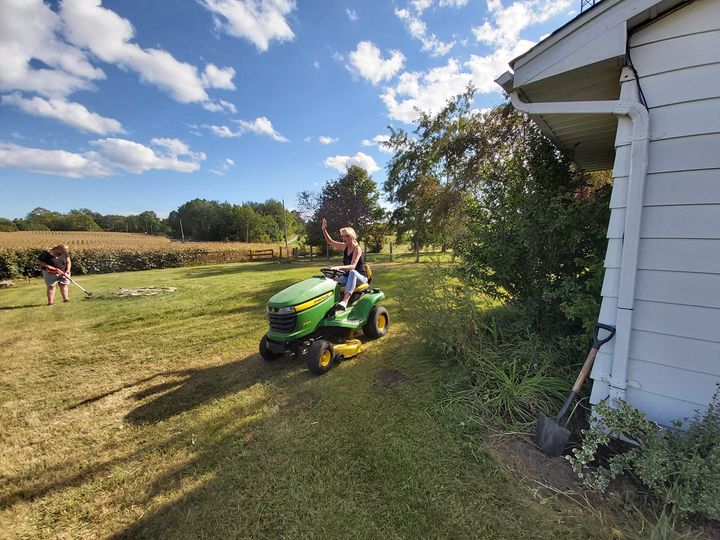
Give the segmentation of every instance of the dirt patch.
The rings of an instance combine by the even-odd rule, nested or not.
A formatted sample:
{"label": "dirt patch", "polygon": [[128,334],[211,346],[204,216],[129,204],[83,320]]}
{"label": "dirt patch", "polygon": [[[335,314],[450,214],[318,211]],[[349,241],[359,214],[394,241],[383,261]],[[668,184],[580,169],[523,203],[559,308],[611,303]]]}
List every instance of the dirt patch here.
{"label": "dirt patch", "polygon": [[161,287],[149,286],[151,287],[129,288],[119,288],[115,295],[116,297],[145,296],[149,296],[174,292],[178,289],[175,287]]}
{"label": "dirt patch", "polygon": [[283,412],[306,412],[313,408],[321,402],[321,398],[320,395],[312,391],[302,391],[280,406],[280,410]]}
{"label": "dirt patch", "polygon": [[557,490],[564,492],[581,492],[585,490],[581,482],[572,470],[568,461],[563,457],[549,458],[528,441],[516,438],[500,438],[491,443],[491,449],[496,456],[505,466],[529,480],[536,482],[541,488],[543,483],[550,491]]}
{"label": "dirt patch", "polygon": [[374,386],[377,390],[396,386],[409,380],[409,377],[404,373],[398,370],[392,369],[381,369],[377,371],[375,376],[376,380]]}

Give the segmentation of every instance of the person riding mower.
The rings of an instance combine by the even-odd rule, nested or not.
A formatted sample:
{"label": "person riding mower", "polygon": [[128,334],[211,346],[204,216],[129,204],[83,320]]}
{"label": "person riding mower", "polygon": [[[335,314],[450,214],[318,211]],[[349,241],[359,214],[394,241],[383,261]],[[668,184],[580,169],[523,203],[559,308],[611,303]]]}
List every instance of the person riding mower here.
{"label": "person riding mower", "polygon": [[346,306],[337,307],[345,292],[344,287],[336,281],[345,271],[331,268],[321,268],[321,275],[313,276],[287,288],[271,297],[267,305],[269,330],[259,343],[260,355],[267,361],[277,360],[290,350],[296,357],[305,357],[308,369],[315,374],[325,374],[335,363],[359,354],[362,349],[361,340],[353,338],[353,333],[361,328],[364,335],[372,340],[382,337],[387,333],[390,321],[388,311],[378,303],[386,296],[380,289],[370,287],[372,280],[372,271],[366,263],[365,270],[369,282],[357,285]]}

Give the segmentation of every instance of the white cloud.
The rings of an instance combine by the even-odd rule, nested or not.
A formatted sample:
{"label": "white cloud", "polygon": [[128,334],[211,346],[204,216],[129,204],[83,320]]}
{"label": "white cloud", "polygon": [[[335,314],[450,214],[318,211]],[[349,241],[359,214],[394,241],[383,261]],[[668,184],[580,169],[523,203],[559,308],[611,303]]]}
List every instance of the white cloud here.
{"label": "white cloud", "polygon": [[219,176],[223,176],[227,173],[229,169],[235,165],[235,162],[231,159],[227,158],[221,162],[216,168],[210,170],[210,172]]}
{"label": "white cloud", "polygon": [[308,143],[312,142],[313,138],[314,137],[309,136],[307,137],[306,137],[302,140],[306,143]]}
{"label": "white cloud", "polygon": [[213,102],[209,101],[202,104],[202,107],[209,111],[213,112],[217,112],[226,111],[233,114],[237,112],[237,110],[234,104],[223,100],[219,100],[218,102]]}
{"label": "white cloud", "polygon": [[226,89],[232,86],[233,68],[218,68],[210,63],[203,76],[199,76],[195,66],[177,60],[165,50],[152,48],[144,49],[132,41],[134,37],[134,30],[130,22],[108,9],[102,7],[99,0],[64,0],[60,8],[60,15],[63,19],[66,37],[73,44],[89,51],[101,60],[137,72],[143,81],[155,85],[168,92],[176,100],[182,103],[207,101],[208,97],[205,88],[219,86]]}
{"label": "white cloud", "polygon": [[377,147],[380,151],[388,153],[392,153],[392,150],[386,145],[390,140],[390,136],[386,135],[378,135],[373,138],[369,140],[367,139],[362,140],[362,145],[366,147]]}
{"label": "white cloud", "polygon": [[319,136],[318,139],[319,142],[324,145],[328,145],[338,141],[340,139],[326,136]]}
{"label": "white cloud", "polygon": [[426,73],[412,72],[406,72],[401,75],[397,86],[386,88],[381,98],[388,109],[391,118],[410,123],[419,117],[416,109],[430,113],[435,113],[442,109],[448,99],[465,91],[466,87],[472,80],[472,74],[461,71],[461,65],[457,60],[451,59],[446,66],[433,69]]}
{"label": "white cloud", "polygon": [[456,42],[444,42],[438,39],[435,34],[428,34],[426,23],[419,18],[419,15],[432,4],[432,1],[416,1],[412,3],[415,10],[415,15],[409,9],[396,9],[394,14],[404,21],[407,28],[411,35],[422,43],[422,51],[429,52],[432,57],[445,56],[454,46]]}
{"label": "white cloud", "polygon": [[262,135],[266,135],[279,142],[288,142],[288,139],[281,135],[274,129],[270,120],[265,117],[260,117],[251,122],[241,120],[237,121],[242,130]]}
{"label": "white cloud", "polygon": [[294,34],[287,22],[286,17],[296,8],[294,0],[266,0],[262,2],[255,0],[200,0],[200,3],[212,13],[216,27],[235,37],[248,39],[261,51],[267,51],[270,41],[277,40],[281,42],[290,41],[294,38]]}
{"label": "white cloud", "polygon": [[[493,21],[486,20],[482,26],[473,29],[477,39],[491,46],[491,52],[485,55],[472,54],[466,62],[462,63],[455,59],[450,59],[446,65],[426,72],[405,72],[400,75],[396,85],[386,88],[381,97],[387,108],[389,117],[410,123],[419,118],[416,109],[432,114],[438,112],[448,100],[464,91],[471,82],[480,93],[502,92],[493,80],[507,70],[509,61],[530,49],[536,43],[520,37],[521,32],[530,25],[541,23],[564,12],[572,0],[517,0],[505,8],[501,0],[487,0],[488,10],[493,17]],[[397,9],[396,14],[402,19],[409,20],[414,18],[409,9]],[[445,4],[462,7],[462,1],[449,1]],[[424,26],[417,26],[416,31],[419,37]]]}
{"label": "white cloud", "polygon": [[314,61],[313,65],[315,68],[316,69],[320,69],[320,63],[318,61]]}
{"label": "white cloud", "polygon": [[357,14],[355,10],[352,10],[348,8],[347,7],[346,12],[350,21],[355,22],[359,20],[359,16]]}
{"label": "white cloud", "polygon": [[353,156],[348,156],[338,155],[329,157],[323,162],[325,167],[334,169],[340,172],[345,172],[349,166],[356,165],[362,167],[371,174],[380,170],[380,168],[372,157],[362,152],[358,152]]}
{"label": "white cloud", "polygon": [[66,101],[61,98],[53,98],[47,99],[36,96],[30,99],[25,98],[16,93],[16,94],[2,96],[2,104],[15,105],[30,115],[45,117],[54,119],[84,131],[104,135],[116,133],[124,133],[121,123],[115,119],[104,117],[88,110],[81,104]]}
{"label": "white cloud", "polygon": [[[105,78],[105,72],[91,65],[84,51],[61,41],[62,22],[59,16],[40,0],[3,0],[0,18],[0,58],[2,58],[2,68],[0,72],[0,91],[13,91],[17,90],[36,93],[46,96],[65,96],[79,89],[92,89],[92,81]],[[35,68],[30,65],[33,58],[40,61],[47,67]]]}
{"label": "white cloud", "polygon": [[235,75],[235,71],[232,67],[220,68],[211,63],[206,66],[202,78],[203,83],[206,88],[216,88],[230,90],[235,90],[236,88],[232,80]]}
{"label": "white cloud", "polygon": [[218,137],[225,138],[240,137],[244,132],[240,130],[234,133],[228,126],[206,125],[201,126],[209,130]]}
{"label": "white cloud", "polygon": [[471,55],[469,60],[465,64],[471,71],[473,83],[480,93],[501,92],[500,88],[494,81],[497,77],[507,70],[509,61],[530,49],[536,43],[528,40],[518,40],[510,47],[503,46],[496,49],[493,53],[483,56]]}
{"label": "white cloud", "polygon": [[[176,139],[152,139],[151,144],[161,148],[157,151],[140,143],[128,140],[113,138],[107,138],[90,142],[99,147],[99,156],[113,167],[122,169],[128,172],[139,174],[148,170],[169,170],[188,173],[199,169],[199,161],[205,160],[205,155],[201,152],[195,153],[190,151],[186,144]],[[185,161],[178,158],[186,155],[191,160]]]}
{"label": "white cloud", "polygon": [[514,47],[519,39],[521,33],[526,27],[536,24],[545,22],[551,18],[564,12],[573,4],[575,0],[518,0],[506,7],[502,4],[501,0],[487,0],[488,11],[492,16],[492,21],[486,19],[482,25],[472,29],[477,40],[488,45],[508,48]]}
{"label": "white cloud", "polygon": [[440,0],[439,4],[442,8],[447,6],[451,7],[460,8],[465,6],[468,4],[469,0]]}
{"label": "white cloud", "polygon": [[92,152],[81,154],[69,152],[62,150],[48,150],[19,146],[14,144],[0,143],[0,167],[7,168],[18,168],[40,173],[77,178],[88,176],[108,176],[114,174],[112,170],[103,164],[96,153]]}
{"label": "white cloud", "polygon": [[421,13],[433,5],[433,0],[412,0],[410,2],[418,13]]}
{"label": "white cloud", "polygon": [[203,125],[202,127],[209,130],[217,136],[223,138],[230,138],[239,137],[249,132],[261,135],[266,135],[279,142],[288,142],[288,139],[283,136],[274,129],[270,120],[265,117],[260,117],[251,122],[243,120],[236,120],[240,127],[237,131],[233,131],[230,127],[224,125],[220,126],[216,125]]}
{"label": "white cloud", "polygon": [[381,55],[380,51],[372,42],[364,41],[359,43],[355,51],[351,52],[349,56],[351,68],[362,76],[370,81],[375,85],[384,80],[389,80],[398,72],[402,69],[405,59],[404,55],[400,51],[394,50],[390,51],[390,58],[384,60]]}
{"label": "white cloud", "polygon": [[[160,149],[156,150],[139,143],[123,139],[106,138],[90,142],[100,150],[81,154],[62,150],[47,150],[27,147],[6,143],[0,143],[0,167],[25,169],[33,172],[77,178],[89,176],[110,176],[116,174],[118,169],[137,174],[150,170],[169,170],[186,173],[193,172],[199,169],[199,161],[205,160],[205,154],[193,152],[183,142],[176,139],[153,139],[151,143]],[[180,157],[186,157],[190,160],[181,160]]]}

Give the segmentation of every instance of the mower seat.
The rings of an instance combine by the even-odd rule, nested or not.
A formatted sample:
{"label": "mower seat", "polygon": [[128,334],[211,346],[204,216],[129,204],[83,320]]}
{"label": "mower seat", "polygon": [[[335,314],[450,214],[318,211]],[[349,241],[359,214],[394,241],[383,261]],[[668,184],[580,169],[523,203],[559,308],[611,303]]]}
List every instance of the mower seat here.
{"label": "mower seat", "polygon": [[[354,293],[356,293],[367,289],[372,281],[372,271],[370,267],[366,262],[364,266],[365,274],[368,279],[367,283],[363,283],[356,286]],[[344,293],[345,289],[345,286],[340,286],[340,293]]]}

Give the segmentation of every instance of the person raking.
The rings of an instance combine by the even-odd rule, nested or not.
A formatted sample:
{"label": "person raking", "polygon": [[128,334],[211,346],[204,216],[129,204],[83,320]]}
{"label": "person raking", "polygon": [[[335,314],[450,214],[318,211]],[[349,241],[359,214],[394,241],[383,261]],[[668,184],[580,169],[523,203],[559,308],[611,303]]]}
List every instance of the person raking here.
{"label": "person raking", "polygon": [[72,262],[69,253],[69,246],[61,244],[41,253],[38,258],[41,267],[44,280],[47,286],[47,305],[53,305],[55,296],[55,284],[59,286],[63,302],[69,302],[69,287],[70,282],[68,278],[70,275]]}

